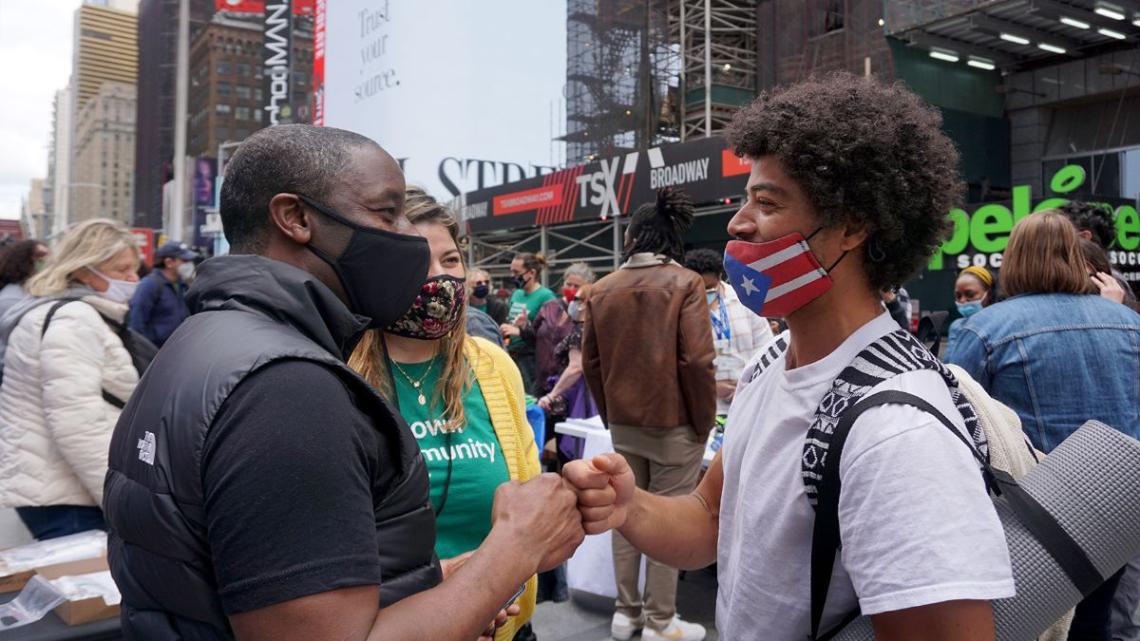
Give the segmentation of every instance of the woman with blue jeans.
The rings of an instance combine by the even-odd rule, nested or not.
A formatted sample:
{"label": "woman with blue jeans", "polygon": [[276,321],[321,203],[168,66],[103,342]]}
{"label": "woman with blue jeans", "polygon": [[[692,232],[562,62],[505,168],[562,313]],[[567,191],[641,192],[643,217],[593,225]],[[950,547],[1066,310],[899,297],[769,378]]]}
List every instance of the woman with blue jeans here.
{"label": "woman with blue jeans", "polygon": [[[1133,437],[1140,438],[1140,314],[1098,295],[1099,287],[1081,252],[1076,228],[1059,212],[1047,211],[1027,216],[1013,228],[1003,262],[999,285],[1008,299],[986,308],[966,320],[945,361],[959,365],[994,397],[1015,411],[1034,447],[1048,453],[1088,420],[1097,420]],[[1119,577],[1119,572],[1078,606],[1069,639],[1109,639],[1109,610]]]}

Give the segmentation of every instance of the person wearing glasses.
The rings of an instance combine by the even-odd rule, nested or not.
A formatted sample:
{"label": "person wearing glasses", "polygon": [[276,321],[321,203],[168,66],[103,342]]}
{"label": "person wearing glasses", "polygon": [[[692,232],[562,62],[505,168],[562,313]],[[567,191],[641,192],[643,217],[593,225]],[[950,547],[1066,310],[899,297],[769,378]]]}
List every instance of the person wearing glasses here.
{"label": "person wearing glasses", "polygon": [[468,271],[467,279],[469,310],[473,309],[487,314],[499,325],[506,323],[509,310],[507,304],[494,295],[491,285],[491,281],[489,273],[481,269],[475,268]]}

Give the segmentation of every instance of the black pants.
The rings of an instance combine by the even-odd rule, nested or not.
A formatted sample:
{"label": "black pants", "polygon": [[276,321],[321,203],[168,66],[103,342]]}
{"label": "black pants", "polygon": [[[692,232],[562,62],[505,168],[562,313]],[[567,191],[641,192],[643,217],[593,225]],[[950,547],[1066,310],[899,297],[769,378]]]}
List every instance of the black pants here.
{"label": "black pants", "polygon": [[1113,599],[1119,582],[1123,574],[1124,568],[1115,574],[1078,604],[1067,641],[1111,641],[1111,619]]}
{"label": "black pants", "polygon": [[19,507],[15,511],[36,540],[52,539],[93,529],[106,530],[102,511],[98,507],[88,506],[52,505],[54,506]]}
{"label": "black pants", "polygon": [[519,369],[523,382],[526,393],[532,396],[537,397],[541,396],[541,382],[537,380],[538,376],[536,357],[535,353],[533,349],[521,348],[517,350],[510,349],[509,353]]}

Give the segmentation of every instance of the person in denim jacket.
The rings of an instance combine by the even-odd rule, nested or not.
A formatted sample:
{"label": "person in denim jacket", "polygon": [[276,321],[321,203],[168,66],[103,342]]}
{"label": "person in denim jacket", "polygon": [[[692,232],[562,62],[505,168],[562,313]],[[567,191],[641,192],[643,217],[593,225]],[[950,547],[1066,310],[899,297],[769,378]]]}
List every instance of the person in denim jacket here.
{"label": "person in denim jacket", "polygon": [[[1036,448],[1048,453],[1085,422],[1093,418],[1133,437],[1140,437],[1140,315],[1125,306],[1101,297],[1081,250],[1077,229],[1062,213],[1053,210],[1027,216],[1014,227],[1004,257],[999,286],[1008,298],[973,315],[964,324],[945,361],[961,366],[996,399],[1017,411],[1023,429]],[[1110,639],[1110,608],[1123,571],[1110,578],[1078,606],[1069,639]]]}
{"label": "person in denim jacket", "polygon": [[1012,231],[999,280],[1006,299],[973,315],[964,323],[959,337],[945,359],[962,367],[994,397],[1016,411],[1029,438],[1038,449],[1048,453],[1086,421],[1094,418],[1134,437],[1140,437],[1140,314],[1100,297],[1082,255],[1075,227],[1059,213],[1048,211],[1024,218]]}

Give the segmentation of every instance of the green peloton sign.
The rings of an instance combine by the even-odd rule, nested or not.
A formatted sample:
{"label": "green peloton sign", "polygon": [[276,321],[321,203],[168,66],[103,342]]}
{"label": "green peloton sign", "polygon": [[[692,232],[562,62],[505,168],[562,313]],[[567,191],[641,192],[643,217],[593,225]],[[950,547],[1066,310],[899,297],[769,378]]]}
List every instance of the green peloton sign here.
{"label": "green peloton sign", "polygon": [[[948,213],[953,223],[953,232],[931,259],[927,268],[932,270],[961,269],[971,265],[1001,269],[1002,253],[1006,248],[1012,228],[1021,219],[1033,213],[1058,207],[1071,201],[1065,196],[1082,187],[1086,179],[1085,169],[1078,165],[1069,165],[1060,169],[1048,184],[1053,195],[1034,204],[1030,185],[1021,185],[1013,187],[1011,201],[981,204],[971,213],[958,207]],[[1114,212],[1116,236],[1115,242],[1109,249],[1110,259],[1133,283],[1140,280],[1140,216],[1135,205],[1119,198],[1094,197],[1089,199],[1103,205]]]}

